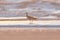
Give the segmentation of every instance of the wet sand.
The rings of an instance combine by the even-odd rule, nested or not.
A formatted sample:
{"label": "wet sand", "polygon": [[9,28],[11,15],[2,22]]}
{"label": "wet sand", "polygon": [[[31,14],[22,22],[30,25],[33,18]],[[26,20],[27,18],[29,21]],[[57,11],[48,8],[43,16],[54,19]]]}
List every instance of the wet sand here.
{"label": "wet sand", "polygon": [[52,29],[48,28],[50,29],[44,28],[0,28],[0,40],[60,40],[60,29],[53,29],[55,28]]}

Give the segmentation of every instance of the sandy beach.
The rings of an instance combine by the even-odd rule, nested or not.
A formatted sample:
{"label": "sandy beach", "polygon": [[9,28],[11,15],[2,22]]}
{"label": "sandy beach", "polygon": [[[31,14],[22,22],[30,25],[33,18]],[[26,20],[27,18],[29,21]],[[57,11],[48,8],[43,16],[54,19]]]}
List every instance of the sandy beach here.
{"label": "sandy beach", "polygon": [[[0,40],[60,40],[60,14],[59,15],[60,11],[60,1],[58,0],[40,0],[42,1],[38,0],[39,1],[35,0],[29,0],[31,1],[27,0],[1,0],[0,3]],[[38,20],[37,21],[33,21],[33,23],[32,24],[28,24],[32,21],[26,20],[30,18],[32,19],[32,20],[36,18],[33,16],[36,16]],[[45,25],[54,25],[56,25],[52,27],[52,26],[51,27],[50,29],[48,26]],[[46,26],[44,27],[45,26],[41,27],[41,25],[44,25]],[[27,15],[25,14],[27,11],[28,14]],[[12,25],[16,25],[13,27],[10,25]],[[39,25],[39,29],[38,26],[35,25]],[[19,25],[19,26],[15,26],[17,25]],[[57,26],[58,24],[59,26],[59,27]],[[23,26],[25,27],[22,27]]]}
{"label": "sandy beach", "polygon": [[53,29],[41,28],[0,28],[0,40],[60,40],[60,29]]}

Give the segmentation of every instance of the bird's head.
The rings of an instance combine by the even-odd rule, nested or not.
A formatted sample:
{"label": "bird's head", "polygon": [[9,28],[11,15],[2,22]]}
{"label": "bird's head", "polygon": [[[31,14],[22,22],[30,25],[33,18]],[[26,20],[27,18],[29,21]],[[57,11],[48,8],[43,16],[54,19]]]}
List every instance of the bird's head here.
{"label": "bird's head", "polygon": [[27,15],[28,15],[28,12],[24,13]]}
{"label": "bird's head", "polygon": [[28,12],[25,13],[28,14]]}

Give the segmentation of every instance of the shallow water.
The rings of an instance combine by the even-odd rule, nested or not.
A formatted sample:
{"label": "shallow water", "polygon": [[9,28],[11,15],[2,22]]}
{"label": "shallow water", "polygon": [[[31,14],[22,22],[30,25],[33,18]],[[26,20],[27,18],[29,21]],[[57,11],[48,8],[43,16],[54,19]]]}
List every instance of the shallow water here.
{"label": "shallow water", "polygon": [[56,21],[57,20],[49,21],[42,21],[38,20],[40,21],[34,21],[31,25],[30,23],[29,25],[30,21],[0,21],[0,27],[52,27],[59,28],[60,26],[60,20]]}
{"label": "shallow water", "polygon": [[[39,17],[41,16],[40,13],[45,13],[45,14],[50,12],[56,11],[56,10],[59,11],[60,10],[60,4],[57,3],[43,2],[40,1],[39,2],[38,1],[36,3],[32,4],[30,3],[30,4],[28,4],[25,8],[21,8],[21,6],[25,6],[23,5],[24,3],[23,4],[22,3],[21,4],[14,4],[12,5],[12,4],[11,5],[0,5],[0,17],[22,17],[25,16],[25,13],[24,12],[27,12],[27,10],[30,16],[30,12],[32,12],[33,10],[37,10],[38,11],[41,10],[41,11],[48,11],[48,12],[46,12],[46,13],[45,12],[33,12],[33,13],[31,13],[31,15],[38,16]],[[13,2],[14,0],[11,0],[9,1],[10,2],[12,1]],[[21,10],[19,10],[20,8]],[[43,14],[42,16],[44,16]],[[8,1],[8,0],[7,0]],[[16,0],[15,0],[16,1]],[[19,1],[19,0],[18,0]],[[22,0],[21,0],[22,1]],[[19,7],[19,8],[18,7]]]}

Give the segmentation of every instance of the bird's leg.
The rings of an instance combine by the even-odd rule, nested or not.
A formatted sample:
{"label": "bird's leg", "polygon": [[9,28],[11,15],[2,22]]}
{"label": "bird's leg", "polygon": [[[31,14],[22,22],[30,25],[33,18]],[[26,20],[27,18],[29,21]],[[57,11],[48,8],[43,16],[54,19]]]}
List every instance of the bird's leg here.
{"label": "bird's leg", "polygon": [[31,19],[29,24],[33,24],[33,19],[32,21]]}
{"label": "bird's leg", "polygon": [[29,24],[31,24],[31,20],[29,20]]}
{"label": "bird's leg", "polygon": [[33,23],[33,20],[30,21]]}

